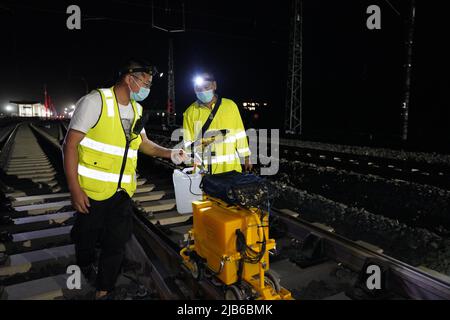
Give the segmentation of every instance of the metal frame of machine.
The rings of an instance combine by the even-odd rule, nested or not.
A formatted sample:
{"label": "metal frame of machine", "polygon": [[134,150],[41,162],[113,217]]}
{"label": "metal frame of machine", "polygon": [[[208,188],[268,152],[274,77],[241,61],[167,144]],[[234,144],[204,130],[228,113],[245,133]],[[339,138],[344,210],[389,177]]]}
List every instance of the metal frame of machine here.
{"label": "metal frame of machine", "polygon": [[[214,284],[223,287],[225,300],[243,300],[247,299],[268,300],[292,300],[291,293],[280,285],[280,278],[269,269],[269,251],[276,248],[275,240],[269,238],[269,212],[255,208],[246,208],[230,204],[203,193],[203,201],[193,201],[193,229],[189,231],[186,245],[180,252],[183,262],[196,280],[208,279]],[[207,168],[203,162],[203,156],[194,150],[194,157],[201,160],[201,174],[208,174],[211,170],[211,148],[213,144],[221,141],[226,133],[218,131],[219,137],[214,136],[202,140],[198,149],[206,150],[209,159]]]}
{"label": "metal frame of machine", "polygon": [[276,248],[275,240],[269,238],[269,218],[268,213],[255,208],[248,209],[237,206],[232,206],[218,199],[205,195],[202,201],[193,202],[193,229],[190,231],[186,246],[180,252],[183,262],[189,269],[193,277],[197,280],[208,278],[215,284],[223,287],[225,300],[243,300],[247,299],[268,300],[292,300],[291,293],[280,285],[280,278],[269,269],[269,251]]}

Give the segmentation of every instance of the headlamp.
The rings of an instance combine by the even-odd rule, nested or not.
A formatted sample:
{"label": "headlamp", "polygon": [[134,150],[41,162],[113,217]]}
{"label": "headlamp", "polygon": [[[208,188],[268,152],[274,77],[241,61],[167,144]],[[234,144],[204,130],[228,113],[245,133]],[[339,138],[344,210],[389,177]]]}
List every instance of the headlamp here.
{"label": "headlamp", "polygon": [[214,78],[210,77],[196,76],[193,80],[195,86],[203,86],[207,83],[205,82],[214,82],[215,80]]}
{"label": "headlamp", "polygon": [[152,76],[159,75],[161,78],[161,74],[159,74],[157,68],[154,66],[146,66],[144,67],[140,67],[124,69],[119,72],[119,76],[132,73],[141,72],[146,73]]}
{"label": "headlamp", "polygon": [[201,86],[203,85],[205,81],[203,77],[199,76],[198,76],[194,78],[194,84],[197,86]]}

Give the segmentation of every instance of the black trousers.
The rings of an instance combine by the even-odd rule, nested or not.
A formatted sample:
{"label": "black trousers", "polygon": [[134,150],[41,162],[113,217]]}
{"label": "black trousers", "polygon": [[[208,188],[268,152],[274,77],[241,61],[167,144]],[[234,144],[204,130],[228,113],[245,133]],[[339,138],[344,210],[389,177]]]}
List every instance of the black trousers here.
{"label": "black trousers", "polygon": [[100,254],[98,264],[98,273],[96,283],[97,291],[112,291],[119,275],[124,256],[126,242],[131,238],[132,230],[132,219],[133,212],[132,205],[132,201],[126,192],[120,191],[107,200],[99,201],[89,199],[90,203],[89,213],[85,214],[77,212],[75,222],[71,232],[71,236],[75,244],[75,248],[77,264],[80,268],[85,268],[96,262],[96,246],[100,245]]}

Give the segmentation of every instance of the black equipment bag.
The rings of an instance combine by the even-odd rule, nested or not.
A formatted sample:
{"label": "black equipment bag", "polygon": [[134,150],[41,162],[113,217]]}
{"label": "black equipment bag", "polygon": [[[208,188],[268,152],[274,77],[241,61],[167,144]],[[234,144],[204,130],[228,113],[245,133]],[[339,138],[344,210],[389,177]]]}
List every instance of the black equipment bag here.
{"label": "black equipment bag", "polygon": [[219,198],[229,204],[242,206],[247,208],[256,207],[254,208],[266,209],[276,196],[276,190],[267,180],[253,174],[241,173],[234,171],[227,172],[213,175],[205,175],[202,180],[201,187],[205,193],[213,197]]}

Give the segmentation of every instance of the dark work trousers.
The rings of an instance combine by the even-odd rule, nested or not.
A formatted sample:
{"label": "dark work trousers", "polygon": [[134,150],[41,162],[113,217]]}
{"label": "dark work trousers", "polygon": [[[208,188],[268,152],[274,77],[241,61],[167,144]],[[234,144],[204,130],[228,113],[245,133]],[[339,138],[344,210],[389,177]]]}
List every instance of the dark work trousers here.
{"label": "dark work trousers", "polygon": [[75,244],[77,264],[80,268],[84,268],[95,262],[96,256],[96,247],[98,243],[100,247],[100,254],[98,264],[98,272],[96,284],[98,291],[112,291],[120,272],[121,266],[124,256],[126,242],[131,238],[132,228],[132,218],[133,212],[131,199],[126,192],[121,191],[114,194],[111,198],[101,201],[96,201],[89,198],[90,204],[89,213],[85,214],[77,212],[75,222],[71,232],[71,236]]}

